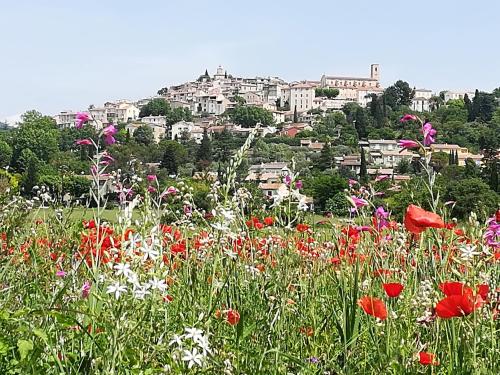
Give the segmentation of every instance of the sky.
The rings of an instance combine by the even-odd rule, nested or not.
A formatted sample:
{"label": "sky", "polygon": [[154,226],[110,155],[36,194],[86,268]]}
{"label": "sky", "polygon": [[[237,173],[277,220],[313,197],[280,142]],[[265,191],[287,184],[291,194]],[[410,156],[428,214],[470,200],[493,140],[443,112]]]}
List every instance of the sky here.
{"label": "sky", "polygon": [[500,0],[419,0],[413,1],[397,0],[254,0],[250,1],[190,0],[84,0],[0,0],[0,120],[11,120],[27,110],[34,109],[51,116],[63,110],[84,110],[91,104],[100,105],[109,100],[145,98],[154,95],[158,89],[197,78],[206,69],[212,74],[220,64],[231,74],[239,76],[278,76],[288,81],[308,79],[319,80],[322,74],[357,76],[369,76],[370,63],[380,64],[382,86],[386,87],[399,79],[407,80],[412,87],[445,90],[479,89],[489,91],[500,85]]}

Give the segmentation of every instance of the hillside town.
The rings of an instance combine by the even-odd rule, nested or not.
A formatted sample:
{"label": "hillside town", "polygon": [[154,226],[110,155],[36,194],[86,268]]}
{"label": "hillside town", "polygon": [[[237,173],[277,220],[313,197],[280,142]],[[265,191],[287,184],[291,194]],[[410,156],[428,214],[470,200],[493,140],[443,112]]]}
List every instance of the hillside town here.
{"label": "hillside town", "polygon": [[[234,76],[220,65],[212,75],[207,70],[192,81],[160,89],[156,96],[135,101],[129,100],[108,101],[101,106],[90,105],[87,110],[63,111],[53,117],[60,128],[73,127],[78,113],[87,112],[99,129],[108,124],[122,124],[127,132],[133,135],[136,130],[145,126],[151,129],[156,144],[165,139],[176,141],[184,136],[200,145],[205,134],[212,138],[217,134],[226,131],[237,137],[247,137],[254,127],[258,126],[257,136],[264,138],[287,138],[300,140],[292,144],[296,149],[305,150],[310,161],[316,160],[325,145],[335,139],[341,139],[343,128],[338,125],[332,129],[334,135],[328,139],[315,135],[314,129],[327,115],[335,113],[345,116],[345,108],[353,105],[369,109],[374,99],[380,98],[384,91],[381,82],[381,68],[379,64],[372,64],[366,77],[350,77],[323,74],[318,80],[307,80],[287,82],[278,77],[256,77],[248,78]],[[407,181],[411,178],[404,168],[397,168],[402,164],[411,164],[419,155],[398,145],[397,139],[372,139],[359,134],[359,141],[343,153],[337,153],[332,159],[331,168],[349,171],[355,179],[364,173],[370,178],[389,178],[396,183]],[[289,172],[289,163],[283,161],[281,155],[276,155],[275,160],[250,166],[248,175],[244,180],[255,182],[266,196],[274,197],[285,189],[282,177]],[[475,91],[443,91],[438,94],[424,88],[413,88],[407,108],[415,113],[426,113],[438,108],[440,104],[469,100],[475,96]],[[468,159],[480,167],[484,156],[480,150],[473,152],[459,144],[435,143],[431,145],[432,151],[457,155],[456,164],[463,167]],[[228,114],[240,105],[262,109],[272,116],[268,122],[250,125],[235,121]],[[165,115],[145,114],[140,112],[150,101],[165,101],[173,110],[177,109],[189,114],[189,120],[170,121]],[[159,162],[149,164],[160,166]],[[351,123],[356,124],[356,118]]]}

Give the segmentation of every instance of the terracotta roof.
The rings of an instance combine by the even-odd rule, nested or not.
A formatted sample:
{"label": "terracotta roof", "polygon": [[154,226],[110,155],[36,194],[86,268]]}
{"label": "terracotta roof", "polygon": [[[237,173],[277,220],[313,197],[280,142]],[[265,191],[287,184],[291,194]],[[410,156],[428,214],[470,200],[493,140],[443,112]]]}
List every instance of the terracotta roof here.
{"label": "terracotta roof", "polygon": [[282,183],[260,183],[259,186],[260,189],[267,190],[279,190],[281,187],[286,186]]}

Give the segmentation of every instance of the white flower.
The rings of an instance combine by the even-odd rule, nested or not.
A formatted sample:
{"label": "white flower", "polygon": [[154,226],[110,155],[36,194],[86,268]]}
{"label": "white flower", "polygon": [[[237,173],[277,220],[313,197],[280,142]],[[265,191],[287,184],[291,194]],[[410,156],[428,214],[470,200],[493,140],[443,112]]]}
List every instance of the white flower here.
{"label": "white flower", "polygon": [[223,232],[227,231],[229,228],[226,223],[215,223],[210,225],[216,230]]}
{"label": "white flower", "polygon": [[149,280],[149,285],[150,285],[152,289],[156,289],[162,292],[166,290],[167,288],[167,286],[165,280],[159,279],[155,277],[153,279]]}
{"label": "white flower", "polygon": [[135,272],[131,271],[129,271],[126,275],[127,281],[135,286],[139,286],[140,284],[138,276]]}
{"label": "white flower", "polygon": [[207,353],[211,353],[211,350],[209,346],[210,345],[207,337],[203,335],[196,337],[195,341],[198,345],[203,351],[203,353],[206,357]]}
{"label": "white flower", "polygon": [[133,293],[135,298],[142,300],[146,297],[144,296],[151,294],[151,293],[148,289],[151,287],[150,284],[146,283],[147,284],[140,285],[134,289]]}
{"label": "white flower", "polygon": [[168,345],[171,346],[175,344],[177,344],[177,346],[182,347],[183,343],[182,338],[183,337],[176,334],[175,334],[172,339],[169,343]]}
{"label": "white flower", "polygon": [[108,285],[107,292],[109,294],[114,293],[116,299],[120,299],[119,298],[121,294],[126,292],[127,290],[126,286],[122,285],[121,286],[119,282],[115,282],[115,283],[109,286]]}
{"label": "white flower", "polygon": [[204,358],[203,354],[202,353],[198,353],[198,347],[197,349],[196,347],[192,349],[192,352],[185,350],[183,352],[183,356],[181,359],[186,362],[188,362],[188,369],[190,369],[195,365],[202,366],[202,362]]}
{"label": "white flower", "polygon": [[468,260],[472,259],[475,255],[479,255],[481,253],[477,251],[476,252],[477,246],[471,245],[465,245],[460,247],[461,254],[461,258],[465,259],[463,260]]}
{"label": "white flower", "polygon": [[203,335],[203,331],[199,329],[195,328],[185,328],[186,334],[184,335],[186,339],[192,338],[195,343],[199,338],[199,337]]}
{"label": "white flower", "polygon": [[146,261],[148,258],[154,260],[159,256],[159,251],[155,249],[155,244],[153,240],[152,240],[150,245],[146,244],[141,249],[144,255],[143,256],[143,261]]}
{"label": "white flower", "polygon": [[112,267],[116,270],[115,275],[118,276],[122,274],[126,277],[128,277],[129,276],[131,272],[130,265],[127,263],[119,263]]}

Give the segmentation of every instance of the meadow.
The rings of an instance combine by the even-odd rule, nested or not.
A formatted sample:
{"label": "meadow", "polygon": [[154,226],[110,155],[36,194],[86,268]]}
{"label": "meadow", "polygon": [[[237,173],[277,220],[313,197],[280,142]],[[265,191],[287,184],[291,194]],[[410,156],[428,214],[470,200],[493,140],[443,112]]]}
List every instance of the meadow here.
{"label": "meadow", "polygon": [[[351,221],[314,219],[306,215],[301,181],[295,174],[285,179],[289,190],[260,212],[248,213],[249,192],[237,186],[234,172],[251,142],[251,137],[235,156],[224,177],[224,183],[215,182],[207,198],[215,208],[209,213],[198,209],[192,201],[192,191],[180,182],[177,186],[161,186],[155,175],[144,176],[145,189],[118,181],[120,209],[106,211],[97,181],[107,168],[109,157],[97,144],[93,169],[96,183],[92,193],[97,207],[89,211],[38,210],[34,201],[17,196],[3,197],[0,213],[0,374],[494,374],[500,371],[499,327],[499,305],[500,213],[493,206],[490,220],[480,223],[472,212],[468,221],[458,224],[451,219],[446,207],[433,195],[434,213],[409,204],[403,223],[394,222],[389,211],[370,202],[378,194],[367,184],[352,181],[346,195],[352,204]],[[432,172],[428,187],[432,193]]]}

